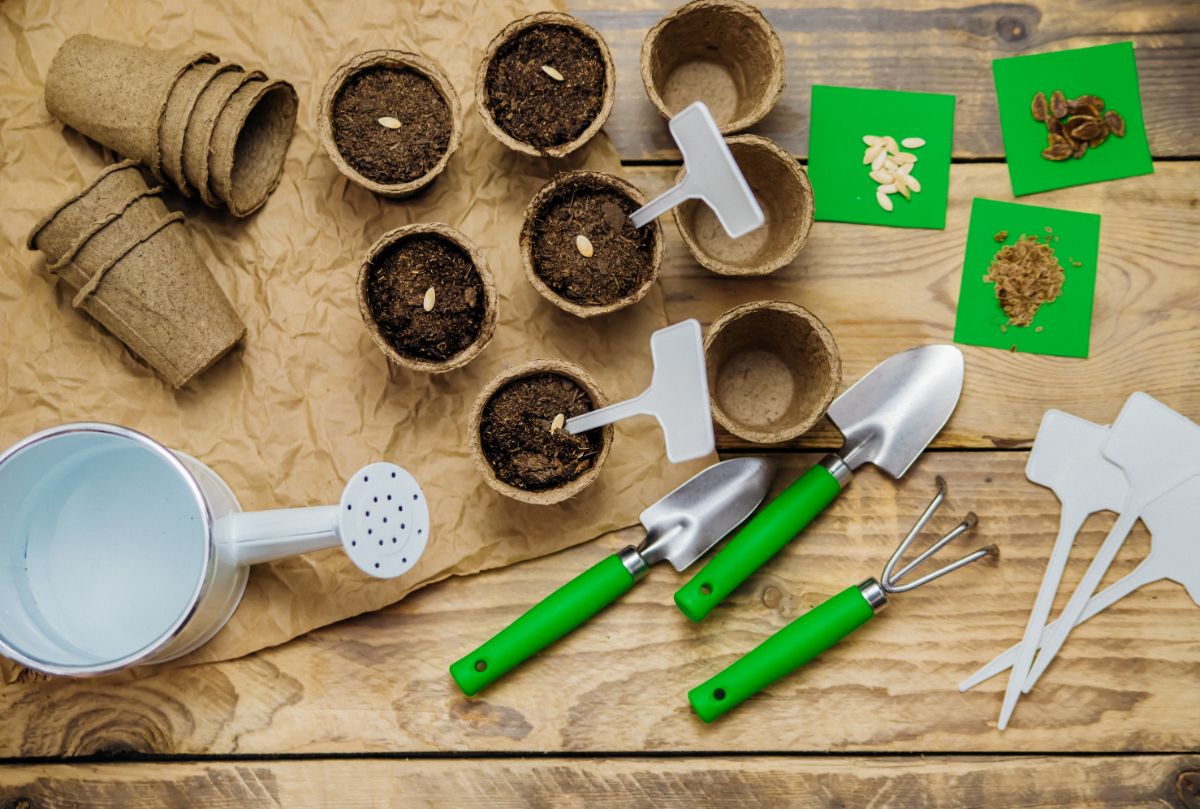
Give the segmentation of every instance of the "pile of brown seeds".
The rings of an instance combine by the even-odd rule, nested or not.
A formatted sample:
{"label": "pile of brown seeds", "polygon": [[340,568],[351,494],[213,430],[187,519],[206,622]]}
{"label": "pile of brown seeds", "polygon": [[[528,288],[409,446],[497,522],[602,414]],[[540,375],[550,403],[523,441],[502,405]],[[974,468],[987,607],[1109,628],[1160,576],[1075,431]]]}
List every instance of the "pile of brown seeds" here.
{"label": "pile of brown seeds", "polygon": [[1082,158],[1089,148],[1093,149],[1103,144],[1110,134],[1122,138],[1126,131],[1125,123],[1120,114],[1111,110],[1105,112],[1105,101],[1094,95],[1081,95],[1073,99],[1067,99],[1061,90],[1055,90],[1048,99],[1043,92],[1036,93],[1032,101],[1031,110],[1034,119],[1045,123],[1048,131],[1048,146],[1040,153],[1044,159],[1055,161]]}
{"label": "pile of brown seeds", "polygon": [[1029,326],[1041,304],[1053,301],[1059,296],[1065,279],[1064,272],[1049,244],[1041,242],[1034,236],[1022,236],[1015,244],[1003,247],[995,255],[987,273],[983,277],[983,281],[995,284],[995,293],[1012,326]]}

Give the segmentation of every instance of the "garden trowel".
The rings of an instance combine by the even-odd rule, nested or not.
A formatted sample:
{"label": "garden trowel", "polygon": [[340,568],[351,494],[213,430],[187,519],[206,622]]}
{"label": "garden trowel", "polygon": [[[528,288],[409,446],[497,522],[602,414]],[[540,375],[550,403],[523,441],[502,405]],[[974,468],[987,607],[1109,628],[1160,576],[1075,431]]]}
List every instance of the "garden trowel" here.
{"label": "garden trowel", "polygon": [[651,336],[651,352],[654,369],[650,387],[635,398],[573,417],[565,422],[564,429],[571,434],[579,434],[635,415],[654,415],[663,431],[669,461],[677,463],[703,457],[715,451],[715,440],[711,417],[705,360],[700,325],[694,318],[655,331]]}
{"label": "garden trowel", "polygon": [[712,210],[729,236],[736,239],[764,225],[765,217],[708,108],[703,102],[696,101],[669,119],[669,129],[683,156],[686,172],[680,183],[631,214],[629,218],[635,227],[640,228],[685,201],[691,199],[700,199]]}
{"label": "garden trowel", "polygon": [[903,351],[881,362],[831,404],[827,415],[846,437],[841,451],[827,455],[762,510],[674,596],[679,609],[693,621],[699,621],[755,571],[802,531],[848,484],[855,469],[870,462],[898,480],[948,421],[960,397],[964,368],[962,353],[952,345],[931,345]]}
{"label": "garden trowel", "polygon": [[772,463],[762,458],[740,458],[713,464],[640,513],[640,520],[648,535],[638,547],[630,546],[609,556],[546,597],[501,632],[450,667],[451,675],[466,695],[471,696],[579,626],[624,594],[647,573],[648,567],[665,559],[678,571],[684,570],[751,514],[765,496],[772,480]]}

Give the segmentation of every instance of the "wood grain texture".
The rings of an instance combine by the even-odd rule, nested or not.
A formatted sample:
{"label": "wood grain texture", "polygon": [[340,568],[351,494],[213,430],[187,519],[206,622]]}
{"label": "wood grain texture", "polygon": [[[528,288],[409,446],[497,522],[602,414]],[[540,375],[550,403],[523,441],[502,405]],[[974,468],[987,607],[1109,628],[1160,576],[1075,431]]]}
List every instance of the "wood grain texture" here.
{"label": "wood grain texture", "polygon": [[759,757],[727,758],[548,760],[323,760],[228,763],[223,762],[0,767],[0,806],[26,809],[250,809],[317,807],[364,809],[481,806],[483,799],[491,809],[535,807],[650,809],[801,807],[858,807],[916,809],[987,806],[1116,809],[1151,806],[1180,806],[1180,776],[1200,768],[1200,756],[1179,755],[1078,758],[1051,757],[807,758]]}
{"label": "wood grain texture", "polygon": [[[755,2],[780,34],[786,56],[786,81],[783,96],[770,114],[750,131],[770,137],[796,155],[807,156],[811,85],[826,84],[956,94],[954,156],[961,158],[1003,158],[991,64],[992,59],[1131,40],[1135,42],[1142,98],[1152,153],[1156,156],[1195,156],[1200,154],[1200,95],[1193,91],[1200,82],[1200,7],[1194,1],[1084,0],[979,3],[968,0],[911,0],[901,5],[859,0],[847,2]],[[608,40],[617,69],[617,100],[606,128],[625,159],[679,159],[663,120],[647,100],[638,67],[644,34],[663,16],[681,3],[676,0],[569,0],[569,10],[596,27]]]}
{"label": "wood grain texture", "polygon": [[[0,758],[99,754],[243,754],[429,752],[811,752],[1180,752],[1200,749],[1200,612],[1178,584],[1150,585],[1076,631],[1042,681],[1019,705],[1011,727],[1002,735],[994,729],[1004,683],[1001,677],[963,695],[956,682],[1020,637],[1049,552],[1059,512],[1054,496],[1024,480],[1024,452],[939,452],[925,456],[901,484],[865,470],[826,514],[700,625],[689,624],[674,608],[671,594],[685,579],[663,566],[590,624],[472,700],[461,697],[446,668],[555,588],[607,554],[642,538],[633,528],[534,562],[429,587],[391,608],[320,630],[291,643],[237,661],[96,680],[31,681],[0,688]],[[996,541],[1002,560],[973,566],[896,599],[884,614],[828,654],[709,727],[693,716],[684,694],[804,611],[844,588],[878,573],[892,548],[931,495],[935,473],[947,477],[951,497],[930,528],[946,530],[970,507],[981,516],[978,535],[960,549]],[[1098,546],[1111,520],[1090,520],[1064,580],[1062,603]],[[1149,547],[1140,526],[1115,563],[1108,580],[1128,572]],[[793,480],[815,456],[787,455],[777,476],[778,486]]]}
{"label": "wood grain texture", "polygon": [[[1087,360],[1038,356],[963,345],[967,377],[959,407],[934,447],[1030,447],[1045,409],[1055,407],[1102,424],[1112,421],[1131,392],[1146,391],[1193,419],[1200,420],[1200,275],[1200,164],[1188,162],[1157,163],[1154,175],[1051,192],[1026,201],[1032,204],[1101,213],[1102,223],[1090,356]],[[947,227],[943,232],[815,222],[806,247],[792,264],[765,278],[727,278],[710,273],[693,260],[672,221],[666,223],[667,244],[662,274],[670,320],[696,316],[706,325],[730,307],[753,300],[779,298],[804,305],[824,321],[838,342],[843,358],[843,386],[847,386],[884,358],[907,347],[952,339],[972,198],[1010,199],[1004,165],[962,164],[953,166]],[[673,167],[628,167],[627,176],[649,196],[666,188],[676,173]],[[827,448],[841,446],[841,436],[826,420],[787,447]],[[718,446],[724,449],[751,449],[757,446],[722,432]],[[982,276],[987,267],[970,270]]]}

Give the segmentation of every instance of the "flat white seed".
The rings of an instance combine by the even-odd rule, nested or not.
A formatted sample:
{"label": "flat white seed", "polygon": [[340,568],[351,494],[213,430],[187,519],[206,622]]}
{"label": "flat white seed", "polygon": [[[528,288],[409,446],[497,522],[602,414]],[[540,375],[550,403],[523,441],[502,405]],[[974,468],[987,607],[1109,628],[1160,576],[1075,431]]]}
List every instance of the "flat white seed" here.
{"label": "flat white seed", "polygon": [[879,170],[877,171],[872,171],[869,176],[877,182],[883,184],[892,182],[893,178],[892,174],[883,170]]}
{"label": "flat white seed", "polygon": [[880,144],[875,144],[868,147],[865,151],[863,159],[863,164],[871,164],[883,150],[883,146]]}
{"label": "flat white seed", "polygon": [[895,160],[889,157],[884,161],[883,168],[891,172],[895,172],[899,168],[899,164]]}
{"label": "flat white seed", "polygon": [[878,204],[886,211],[893,211],[893,204],[889,196],[880,189],[877,191],[876,196]]}
{"label": "flat white seed", "polygon": [[397,119],[393,117],[385,117],[377,118],[377,122],[383,127],[391,129],[399,129],[401,126],[401,122]]}
{"label": "flat white seed", "polygon": [[924,139],[917,137],[908,137],[910,138],[905,138],[900,142],[903,147],[907,149],[912,149],[919,148],[925,145],[927,143]]}
{"label": "flat white seed", "polygon": [[919,181],[911,175],[904,175],[904,181],[908,188],[915,192],[919,192],[922,190]]}
{"label": "flat white seed", "polygon": [[899,151],[899,147],[893,136],[884,136],[883,142],[887,151],[892,154],[897,154]]}
{"label": "flat white seed", "polygon": [[558,413],[554,418],[550,427],[550,432],[553,433],[563,428],[565,421],[565,415],[562,413]]}
{"label": "flat white seed", "polygon": [[423,301],[423,307],[424,311],[429,312],[434,308],[436,301],[436,295],[435,288],[431,286],[425,293]]}
{"label": "flat white seed", "polygon": [[877,171],[884,167],[887,157],[887,153],[881,150],[874,158],[871,163],[871,168],[873,171]]}
{"label": "flat white seed", "polygon": [[576,247],[580,254],[587,258],[593,257],[594,249],[592,244],[586,236],[581,234],[576,236]]}
{"label": "flat white seed", "polygon": [[556,69],[548,65],[544,65],[540,68],[544,73],[554,80],[560,82],[564,81],[563,75]]}
{"label": "flat white seed", "polygon": [[896,185],[898,192],[906,199],[911,199],[911,194],[910,190],[908,186],[902,182],[897,182]]}
{"label": "flat white seed", "polygon": [[892,173],[894,175],[908,175],[911,171],[914,165],[910,163],[908,164],[901,165],[894,169]]}
{"label": "flat white seed", "polygon": [[918,159],[916,155],[911,153],[901,152],[894,157],[895,161],[899,164],[911,164],[917,162]]}
{"label": "flat white seed", "polygon": [[886,194],[892,194],[897,193],[898,188],[895,183],[890,183],[882,185],[878,188],[878,192]]}
{"label": "flat white seed", "polygon": [[862,139],[864,143],[868,146],[874,146],[879,144],[882,142],[882,138],[878,136],[870,135],[864,135]]}

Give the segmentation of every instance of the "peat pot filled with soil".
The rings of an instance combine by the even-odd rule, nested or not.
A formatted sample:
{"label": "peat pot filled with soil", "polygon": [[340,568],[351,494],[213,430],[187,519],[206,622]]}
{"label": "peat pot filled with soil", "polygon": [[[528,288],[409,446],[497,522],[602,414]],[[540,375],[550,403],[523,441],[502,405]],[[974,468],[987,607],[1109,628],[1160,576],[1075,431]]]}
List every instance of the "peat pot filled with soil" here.
{"label": "peat pot filled with soil", "polygon": [[497,293],[493,275],[480,253],[463,234],[444,224],[413,224],[387,232],[374,244],[360,268],[358,283],[359,308],[373,340],[391,361],[413,370],[440,373],[463,366],[481,352],[493,336],[497,315]]}
{"label": "peat pot filled with soil", "polygon": [[596,30],[567,14],[543,11],[510,23],[492,40],[477,70],[475,99],[487,130],[511,149],[533,156],[563,157],[583,145],[597,133],[609,117],[615,95],[615,70],[607,44]]}
{"label": "peat pot filled with soil", "polygon": [[469,443],[476,464],[489,486],[504,495],[526,503],[545,505],[561,502],[583,490],[597,478],[610,452],[614,431],[611,425],[573,436],[563,429],[564,420],[606,405],[607,400],[587,371],[571,363],[553,359],[541,359],[507,370],[492,380],[481,392],[472,409],[468,427]]}
{"label": "peat pot filled with soil", "polygon": [[664,249],[661,228],[657,221],[635,229],[627,217],[644,203],[644,198],[634,186],[612,175],[588,171],[574,171],[560,174],[542,188],[528,205],[520,237],[521,258],[527,277],[540,294],[563,310],[582,317],[604,314],[629,306],[644,297],[657,278]]}
{"label": "peat pot filled with soil", "polygon": [[318,129],[320,141],[339,171],[358,184],[374,192],[391,197],[406,197],[426,187],[442,172],[460,142],[462,129],[461,108],[456,92],[440,68],[432,60],[417,54],[391,50],[376,50],[357,55],[339,67],[325,85],[318,110]]}

